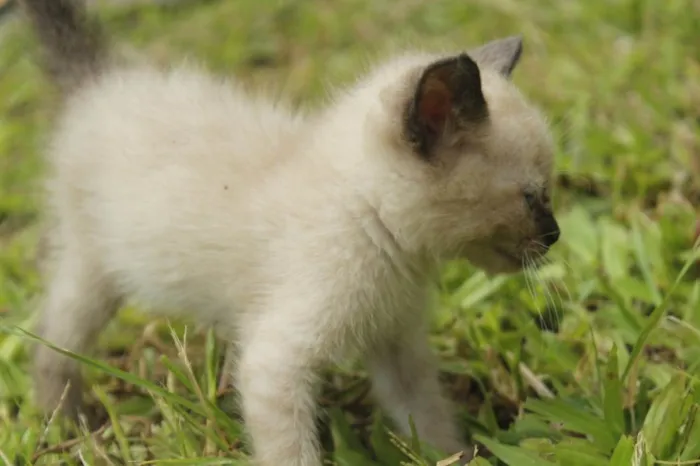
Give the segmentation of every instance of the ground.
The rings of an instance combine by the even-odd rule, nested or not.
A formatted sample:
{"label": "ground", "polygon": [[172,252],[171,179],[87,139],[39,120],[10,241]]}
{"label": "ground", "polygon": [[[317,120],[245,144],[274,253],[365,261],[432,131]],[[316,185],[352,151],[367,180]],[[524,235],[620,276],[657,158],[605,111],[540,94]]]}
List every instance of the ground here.
{"label": "ground", "polygon": [[[477,442],[480,458],[472,464],[599,466],[700,464],[700,270],[692,249],[700,186],[700,3],[693,0],[646,1],[642,0],[483,0],[467,1],[310,0],[304,1],[211,0],[107,5],[98,10],[116,38],[162,62],[193,56],[219,75],[235,74],[250,85],[265,87],[304,105],[321,105],[329,90],[349,82],[370,62],[408,45],[424,48],[465,48],[500,36],[522,33],[526,49],[514,81],[549,115],[557,140],[557,186],[553,197],[562,223],[562,239],[553,251],[551,263],[535,275],[488,278],[466,264],[449,264],[434,298],[433,344],[443,364],[445,384],[458,403],[455,414]],[[95,359],[85,359],[87,376],[95,383],[91,396],[106,407],[113,420],[97,432],[76,436],[58,421],[41,418],[32,404],[33,388],[27,374],[31,337],[19,329],[31,329],[40,283],[36,265],[42,139],[50,128],[54,98],[35,64],[36,45],[21,21],[0,23],[0,365],[0,462],[7,464],[119,464],[148,461],[161,464],[245,464],[245,448],[238,419],[221,411],[230,409],[231,395],[216,389],[221,348],[206,331],[147,320],[135,309],[127,309],[102,337]],[[435,464],[444,454],[395,440],[368,397],[363,367],[351,364],[328,371],[324,391],[323,440],[329,459],[341,465]]]}

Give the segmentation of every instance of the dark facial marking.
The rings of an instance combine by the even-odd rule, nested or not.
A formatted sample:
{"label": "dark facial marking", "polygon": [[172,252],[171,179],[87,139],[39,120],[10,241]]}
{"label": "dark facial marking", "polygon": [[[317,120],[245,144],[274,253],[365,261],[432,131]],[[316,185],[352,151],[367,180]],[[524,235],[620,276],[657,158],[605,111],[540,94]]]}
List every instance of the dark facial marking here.
{"label": "dark facial marking", "polygon": [[541,241],[546,247],[550,247],[556,243],[560,236],[560,230],[557,222],[551,211],[547,211],[547,212],[536,218]]}
{"label": "dark facial marking", "polygon": [[481,87],[481,79],[478,66],[466,53],[461,55],[434,63],[425,69],[418,83],[414,96],[407,109],[405,128],[408,138],[417,148],[418,153],[425,158],[429,158],[440,140],[451,132],[457,130],[466,123],[475,123],[488,119],[488,108]]}
{"label": "dark facial marking", "polygon": [[548,194],[546,191],[538,192],[526,191],[524,194],[526,202],[534,217],[534,220],[538,230],[539,240],[545,247],[549,248],[557,242],[560,236],[560,231],[559,226],[553,214]]}

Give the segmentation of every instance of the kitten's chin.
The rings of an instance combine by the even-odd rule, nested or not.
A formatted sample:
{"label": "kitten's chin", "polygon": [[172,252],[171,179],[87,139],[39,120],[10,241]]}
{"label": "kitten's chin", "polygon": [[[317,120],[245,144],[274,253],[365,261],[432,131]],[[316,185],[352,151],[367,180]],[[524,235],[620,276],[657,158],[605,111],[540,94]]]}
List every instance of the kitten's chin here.
{"label": "kitten's chin", "polygon": [[506,249],[498,246],[480,244],[467,247],[463,250],[465,258],[471,263],[485,272],[489,275],[509,274],[513,274],[523,270],[523,259],[510,252]]}

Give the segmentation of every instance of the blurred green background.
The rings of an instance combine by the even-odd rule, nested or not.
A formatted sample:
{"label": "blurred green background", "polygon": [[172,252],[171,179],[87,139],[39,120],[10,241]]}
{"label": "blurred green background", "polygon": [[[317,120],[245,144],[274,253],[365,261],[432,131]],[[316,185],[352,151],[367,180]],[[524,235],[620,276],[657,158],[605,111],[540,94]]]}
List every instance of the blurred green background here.
{"label": "blurred green background", "polygon": [[[410,46],[424,49],[467,48],[501,36],[522,33],[526,51],[513,79],[549,116],[557,139],[557,187],[554,196],[564,232],[550,263],[536,275],[488,278],[466,264],[449,264],[435,296],[433,342],[443,364],[445,384],[457,404],[455,413],[478,444],[480,457],[472,465],[565,466],[700,464],[700,271],[692,249],[700,189],[700,0],[454,0],[312,0],[298,1],[214,0],[129,3],[117,0],[92,6],[121,44],[162,63],[198,59],[210,70],[307,106],[323,105],[331,90],[353,81],[371,62]],[[32,328],[32,310],[41,287],[36,262],[42,163],[40,149],[51,125],[57,100],[36,65],[36,45],[25,24],[10,10],[0,20],[0,330],[0,464],[23,464],[246,464],[238,417],[224,414],[231,411],[231,394],[216,389],[221,348],[206,331],[146,319],[136,309],[127,309],[102,337],[96,359],[85,359],[94,402],[104,404],[115,422],[94,433],[75,436],[60,421],[42,419],[33,406],[27,364],[31,339],[17,328]],[[362,366],[349,364],[326,373],[323,399],[322,436],[328,459],[340,465],[434,464],[452,452],[434,452],[414,441],[398,442],[371,403]]]}

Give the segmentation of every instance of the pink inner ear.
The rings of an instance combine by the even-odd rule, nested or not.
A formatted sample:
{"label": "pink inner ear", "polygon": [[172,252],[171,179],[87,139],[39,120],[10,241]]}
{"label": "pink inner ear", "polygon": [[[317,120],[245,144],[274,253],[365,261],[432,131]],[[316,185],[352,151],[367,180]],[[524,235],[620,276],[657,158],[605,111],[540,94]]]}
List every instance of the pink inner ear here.
{"label": "pink inner ear", "polygon": [[451,92],[441,83],[434,83],[436,84],[425,90],[420,101],[419,108],[419,114],[426,125],[433,131],[438,134],[443,131],[445,124],[451,110]]}

